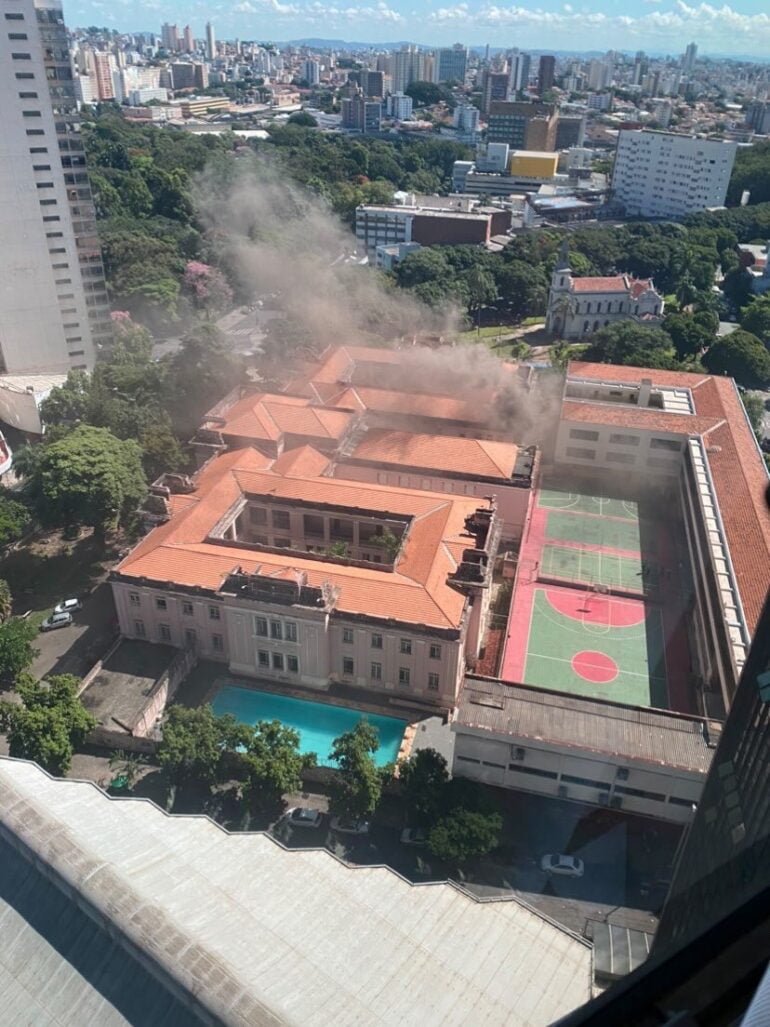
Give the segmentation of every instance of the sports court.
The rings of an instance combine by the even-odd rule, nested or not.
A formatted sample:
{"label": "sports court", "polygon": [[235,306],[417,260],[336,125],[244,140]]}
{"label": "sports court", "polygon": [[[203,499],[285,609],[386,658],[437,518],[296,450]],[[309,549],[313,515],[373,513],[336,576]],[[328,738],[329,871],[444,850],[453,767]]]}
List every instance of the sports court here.
{"label": "sports court", "polygon": [[671,708],[672,686],[675,709],[686,705],[686,679],[680,655],[667,665],[668,640],[681,615],[671,618],[678,591],[672,547],[666,539],[667,527],[654,504],[595,494],[551,485],[538,493],[521,547],[501,672],[505,679],[580,695],[635,705]]}

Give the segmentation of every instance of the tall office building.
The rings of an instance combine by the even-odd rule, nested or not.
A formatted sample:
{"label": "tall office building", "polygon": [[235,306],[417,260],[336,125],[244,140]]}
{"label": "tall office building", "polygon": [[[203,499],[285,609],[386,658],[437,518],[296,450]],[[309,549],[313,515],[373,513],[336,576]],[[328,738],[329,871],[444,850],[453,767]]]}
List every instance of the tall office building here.
{"label": "tall office building", "polygon": [[4,0],[4,31],[0,40],[0,108],[4,130],[0,134],[0,235],[4,250],[0,268],[0,358],[7,373],[59,372],[92,366],[97,349],[110,341],[111,323],[93,204],[86,168],[68,41],[60,3],[55,0]]}
{"label": "tall office building", "polygon": [[555,77],[555,66],[556,62],[553,56],[544,55],[540,57],[538,71],[538,94],[541,96],[553,88]]}
{"label": "tall office building", "polygon": [[545,151],[554,151],[558,119],[556,107],[552,104],[524,102],[491,102],[489,111],[487,141],[491,143],[506,143],[513,149],[521,149]]}
{"label": "tall office building", "polygon": [[465,80],[468,51],[462,44],[458,43],[452,47],[439,49],[435,57],[434,74],[436,83],[454,81],[463,84]]}
{"label": "tall office building", "polygon": [[215,59],[216,55],[216,42],[214,26],[211,22],[206,22],[206,55],[209,60]]}
{"label": "tall office building", "polygon": [[509,80],[508,72],[488,72],[485,79],[482,106],[482,112],[488,115],[492,102],[504,101],[508,100]]}
{"label": "tall office building", "polygon": [[718,207],[724,204],[737,147],[737,143],[651,130],[624,130],[619,133],[612,182],[613,195],[624,205],[627,216],[676,219],[711,207]]}
{"label": "tall office building", "polygon": [[169,52],[175,52],[178,48],[178,42],[179,36],[176,24],[163,23],[161,31],[161,41],[163,48]]}
{"label": "tall office building", "polygon": [[193,53],[195,49],[195,44],[192,32],[191,27],[188,25],[184,27],[183,34],[183,47],[185,52],[189,53]]}
{"label": "tall office building", "polygon": [[312,59],[308,59],[303,62],[303,77],[311,87],[320,84],[320,76],[321,64],[316,60]]}
{"label": "tall office building", "polygon": [[682,58],[682,70],[686,73],[690,72],[693,70],[697,57],[697,45],[693,42],[688,45]]}
{"label": "tall office building", "polygon": [[528,86],[530,73],[531,59],[529,55],[521,52],[515,48],[511,53],[510,59],[509,76],[509,92],[513,97],[518,92],[527,90]]}
{"label": "tall office building", "polygon": [[385,95],[385,75],[383,71],[379,70],[368,70],[361,72],[361,85],[365,96],[374,98],[383,99]]}
{"label": "tall office building", "polygon": [[655,951],[686,941],[770,886],[770,667],[770,597],[762,613],[694,818],[677,855],[672,883],[655,940]]}

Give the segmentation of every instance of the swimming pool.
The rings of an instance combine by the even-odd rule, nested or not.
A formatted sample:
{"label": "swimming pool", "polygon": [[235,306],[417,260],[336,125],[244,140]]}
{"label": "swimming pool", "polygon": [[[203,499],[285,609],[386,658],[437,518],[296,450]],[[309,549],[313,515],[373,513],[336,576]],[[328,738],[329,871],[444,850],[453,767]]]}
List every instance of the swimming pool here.
{"label": "swimming pool", "polygon": [[407,722],[397,718],[369,713],[338,706],[233,686],[224,686],[216,695],[211,704],[215,715],[232,714],[241,722],[252,725],[260,721],[280,720],[283,724],[298,731],[300,736],[300,752],[316,752],[319,765],[333,765],[328,759],[334,738],[354,728],[360,719],[365,719],[379,730],[380,747],[374,755],[375,764],[382,766],[396,759]]}

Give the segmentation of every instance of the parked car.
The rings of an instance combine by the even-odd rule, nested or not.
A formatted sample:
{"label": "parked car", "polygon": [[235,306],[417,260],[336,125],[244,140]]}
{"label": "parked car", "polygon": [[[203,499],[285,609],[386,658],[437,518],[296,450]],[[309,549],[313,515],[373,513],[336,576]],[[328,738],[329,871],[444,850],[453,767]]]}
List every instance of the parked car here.
{"label": "parked car", "polygon": [[73,618],[69,612],[54,612],[40,624],[40,631],[46,632],[71,625],[73,622]]}
{"label": "parked car", "polygon": [[339,833],[351,835],[366,835],[369,831],[370,825],[368,821],[361,819],[352,819],[336,816],[331,819],[331,829]]}
{"label": "parked car", "polygon": [[287,811],[286,816],[287,821],[294,827],[309,828],[316,828],[320,827],[323,819],[323,814],[319,811],[311,808],[301,807],[296,807]]}
{"label": "parked car", "polygon": [[54,608],[54,614],[65,613],[72,613],[81,609],[81,601],[77,598],[70,598],[60,601]]}
{"label": "parked car", "polygon": [[401,833],[400,839],[402,844],[406,845],[421,846],[427,844],[427,832],[422,828],[404,828]]}
{"label": "parked car", "polygon": [[566,854],[548,854],[543,856],[540,862],[540,866],[543,871],[550,874],[573,877],[582,877],[585,869],[583,861],[578,857]]}

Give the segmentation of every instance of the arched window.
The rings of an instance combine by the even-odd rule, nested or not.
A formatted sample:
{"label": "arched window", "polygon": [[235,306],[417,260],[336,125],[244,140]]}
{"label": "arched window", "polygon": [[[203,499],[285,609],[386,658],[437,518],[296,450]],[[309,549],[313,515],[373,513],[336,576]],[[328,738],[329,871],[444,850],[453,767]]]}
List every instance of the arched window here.
{"label": "arched window", "polygon": [[591,310],[591,306],[590,302],[587,302],[585,312],[590,314]]}
{"label": "arched window", "polygon": [[594,320],[594,331],[596,331],[599,329],[600,323],[597,319],[595,322]]}
{"label": "arched window", "polygon": [[586,333],[589,331],[589,327],[590,323],[587,319],[586,321],[585,319],[583,327],[583,332]]}

